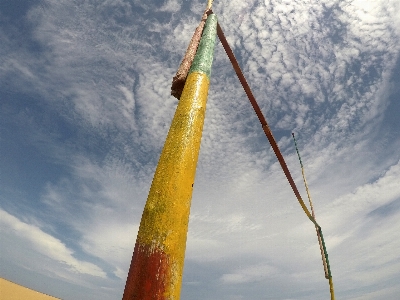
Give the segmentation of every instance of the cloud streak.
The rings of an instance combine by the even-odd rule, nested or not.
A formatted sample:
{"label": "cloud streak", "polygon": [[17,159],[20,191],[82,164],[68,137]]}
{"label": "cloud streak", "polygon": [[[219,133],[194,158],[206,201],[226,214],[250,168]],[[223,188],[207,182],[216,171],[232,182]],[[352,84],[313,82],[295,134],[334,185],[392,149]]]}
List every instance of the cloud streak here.
{"label": "cloud streak", "polygon": [[[75,2],[65,1],[44,1],[28,8],[20,23],[30,30],[23,31],[16,23],[0,24],[0,84],[1,168],[10,171],[1,181],[2,235],[49,262],[45,274],[58,274],[60,281],[78,285],[83,275],[85,289],[66,295],[64,299],[78,299],[101,287],[105,292],[95,299],[115,299],[122,291],[142,211],[161,149],[177,103],[170,93],[170,82],[205,7],[201,1],[122,1]],[[399,138],[386,133],[385,119],[396,98],[396,69],[400,51],[400,5],[395,0],[366,3],[359,1],[233,1],[215,1],[214,10],[285,156],[286,161],[303,195],[301,174],[290,133],[296,133],[316,209],[318,221],[324,230],[338,296],[344,299],[391,298],[398,294],[398,262],[392,250],[398,248],[398,218]],[[314,229],[301,211],[222,48],[216,45],[208,103],[190,218],[183,291],[191,299],[231,299],[273,297],[277,299],[304,299],[329,297]],[[20,255],[16,252],[8,259],[18,265]],[[28,266],[35,272],[41,267],[32,263]]]}
{"label": "cloud streak", "polygon": [[6,230],[8,234],[12,233],[30,243],[33,249],[42,254],[60,263],[66,264],[72,273],[80,273],[105,278],[106,276],[105,272],[95,265],[87,262],[76,259],[73,255],[73,251],[58,239],[44,232],[39,228],[21,221],[3,210],[0,211],[2,226],[2,230]]}

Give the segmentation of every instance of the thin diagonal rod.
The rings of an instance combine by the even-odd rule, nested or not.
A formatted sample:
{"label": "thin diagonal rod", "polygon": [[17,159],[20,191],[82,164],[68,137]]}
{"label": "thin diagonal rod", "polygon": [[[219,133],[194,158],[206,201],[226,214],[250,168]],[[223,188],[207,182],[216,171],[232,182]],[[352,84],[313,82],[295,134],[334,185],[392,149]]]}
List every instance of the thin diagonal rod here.
{"label": "thin diagonal rod", "polygon": [[326,259],[330,286],[331,300],[335,299],[332,279],[328,257],[321,228],[310,213],[304,202],[301,197],[296,185],[287,166],[285,161],[277,144],[270,129],[266,120],[262,113],[250,88],[230,47],[220,26],[218,22],[217,27],[217,33],[220,40],[228,56],[237,75],[254,110],[271,145],[285,175],[293,191],[296,196],[299,203],[308,217],[314,224],[318,230],[320,234],[324,251],[324,254]]}
{"label": "thin diagonal rod", "polygon": [[[315,220],[316,219],[313,205],[311,198],[311,197],[306,179],[304,168],[298,148],[296,140],[294,133],[292,133],[292,135],[295,145],[296,150],[299,160],[301,168],[303,180],[308,197],[308,198],[310,205],[312,216]],[[316,226],[316,230],[319,244],[322,258],[325,275],[325,279],[329,279],[329,274],[325,257],[323,248],[322,241],[318,228]]]}
{"label": "thin diagonal rod", "polygon": [[247,82],[231,49],[218,22],[217,27],[217,33],[220,40],[228,56],[239,79],[258,118],[267,137],[274,151],[286,177],[293,191],[304,211],[309,218],[315,225],[319,227],[309,211],[301,197],[296,185],[293,179],[285,161],[277,144],[270,129],[266,120],[260,109],[252,92]]}

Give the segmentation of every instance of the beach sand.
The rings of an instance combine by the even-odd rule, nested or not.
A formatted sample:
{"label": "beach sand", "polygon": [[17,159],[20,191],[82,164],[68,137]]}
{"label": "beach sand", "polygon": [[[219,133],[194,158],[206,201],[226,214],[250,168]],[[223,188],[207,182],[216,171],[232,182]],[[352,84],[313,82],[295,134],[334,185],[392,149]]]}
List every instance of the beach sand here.
{"label": "beach sand", "polygon": [[59,299],[27,288],[9,281],[0,277],[0,299],[3,300],[55,300]]}

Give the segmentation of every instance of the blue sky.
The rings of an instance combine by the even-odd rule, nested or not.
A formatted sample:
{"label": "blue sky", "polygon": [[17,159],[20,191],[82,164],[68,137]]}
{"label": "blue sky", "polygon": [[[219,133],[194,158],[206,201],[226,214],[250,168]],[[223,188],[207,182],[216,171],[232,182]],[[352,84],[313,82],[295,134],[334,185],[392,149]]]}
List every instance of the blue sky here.
{"label": "blue sky", "polygon": [[[51,0],[43,1],[1,0],[0,6],[0,276],[29,287],[65,299],[119,299],[122,295],[140,219],[152,178],[177,102],[170,94],[170,84],[193,32],[206,6],[206,1],[151,1],[125,0],[83,1]],[[399,0],[351,1],[329,1],[281,0],[257,1],[215,0],[213,8],[278,142],[302,195],[306,197],[291,134],[296,133],[318,220],[323,230],[329,254],[337,299],[397,299],[400,289],[400,132],[400,6]],[[191,210],[181,299],[329,299],[329,289],[323,271],[315,230],[298,204],[221,45],[217,41],[201,148]]]}

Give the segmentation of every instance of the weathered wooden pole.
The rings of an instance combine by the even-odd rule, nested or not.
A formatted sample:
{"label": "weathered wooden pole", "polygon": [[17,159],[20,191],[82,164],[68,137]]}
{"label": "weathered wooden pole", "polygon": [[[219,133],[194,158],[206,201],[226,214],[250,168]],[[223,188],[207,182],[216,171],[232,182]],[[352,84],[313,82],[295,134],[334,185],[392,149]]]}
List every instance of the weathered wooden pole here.
{"label": "weathered wooden pole", "polygon": [[198,49],[187,79],[157,166],[142,217],[122,300],[159,300],[163,299],[176,300],[180,298],[181,285],[191,200],[205,114],[213,55],[216,36],[217,18],[214,14],[208,16]]}

